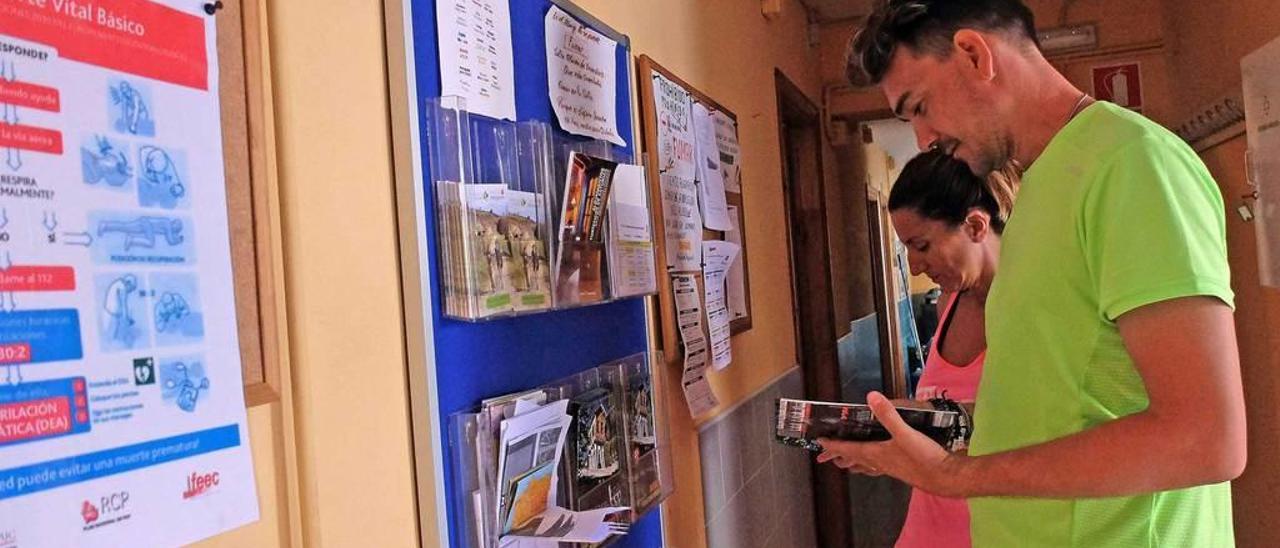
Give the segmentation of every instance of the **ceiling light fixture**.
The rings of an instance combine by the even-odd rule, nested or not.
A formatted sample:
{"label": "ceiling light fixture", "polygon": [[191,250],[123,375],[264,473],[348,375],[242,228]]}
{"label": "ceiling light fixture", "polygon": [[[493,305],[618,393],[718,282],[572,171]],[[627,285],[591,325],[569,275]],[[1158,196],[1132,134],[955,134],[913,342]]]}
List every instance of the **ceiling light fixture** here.
{"label": "ceiling light fixture", "polygon": [[1098,46],[1097,30],[1095,24],[1084,24],[1047,29],[1039,32],[1038,37],[1043,51],[1047,54],[1056,54],[1094,49]]}

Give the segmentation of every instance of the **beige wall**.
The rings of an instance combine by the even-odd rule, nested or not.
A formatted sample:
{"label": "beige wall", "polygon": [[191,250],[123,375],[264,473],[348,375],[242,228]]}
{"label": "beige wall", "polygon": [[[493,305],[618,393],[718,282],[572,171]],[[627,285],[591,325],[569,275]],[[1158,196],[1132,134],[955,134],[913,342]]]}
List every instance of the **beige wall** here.
{"label": "beige wall", "polygon": [[291,365],[293,369],[302,536],[308,546],[414,546],[417,538],[394,203],[382,4],[375,2],[272,2],[270,14],[284,239],[286,285],[289,301]]}
{"label": "beige wall", "polygon": [[[835,173],[828,175],[826,207],[829,227],[829,241],[836,320],[834,329],[838,338],[850,332],[850,322],[875,312],[875,291],[872,283],[871,242],[866,201],[868,185],[866,154],[864,147],[864,130],[855,123],[846,123],[839,126],[843,131],[840,145],[835,147],[826,164]],[[840,114],[830,107],[851,94],[839,92],[849,87],[844,75],[844,60],[847,44],[854,30],[853,22],[836,23],[817,26],[819,67],[818,74],[828,115]],[[860,95],[861,110],[880,109],[885,100],[878,94]]]}
{"label": "beige wall", "polygon": [[[1274,497],[1280,486],[1280,375],[1280,292],[1259,284],[1254,224],[1244,221],[1233,212],[1241,203],[1241,196],[1250,192],[1244,174],[1246,140],[1243,135],[1201,154],[1220,185],[1227,205],[1228,250],[1236,296],[1236,323],[1241,354],[1249,435],[1249,463],[1244,475],[1233,484],[1237,541],[1240,546],[1280,546],[1280,532],[1274,526]],[[1280,11],[1273,0],[1245,0],[1235,1],[1169,0],[1168,11],[1178,16],[1169,18],[1174,74],[1178,83],[1176,102],[1184,114],[1232,89],[1240,89],[1240,57],[1280,36]]]}
{"label": "beige wall", "polygon": [[286,392],[281,402],[250,408],[249,421],[262,517],[259,522],[207,541],[206,546],[418,546],[410,438],[394,205],[382,4],[364,2],[262,2],[269,36],[273,92],[275,157],[280,209],[267,214],[279,214],[283,260],[282,278],[288,306]]}
{"label": "beige wall", "polygon": [[828,169],[826,192],[826,203],[836,338],[842,337],[851,331],[851,322],[874,312],[874,306],[870,256],[871,245],[866,203],[867,184],[865,155],[858,137],[851,137],[845,145],[834,147],[824,164]]}
{"label": "beige wall", "polygon": [[1091,72],[1092,67],[1136,61],[1141,65],[1144,101],[1142,112],[1153,120],[1169,126],[1180,122],[1174,100],[1168,55],[1171,48],[1166,29],[1166,6],[1162,0],[1129,0],[1125,2],[1073,2],[1062,20],[1064,0],[1034,0],[1027,2],[1036,14],[1038,27],[1042,29],[1072,24],[1093,23],[1097,25],[1099,49],[1084,54],[1059,56],[1053,62],[1076,86],[1089,93],[1094,93]]}
{"label": "beige wall", "polygon": [[1177,78],[1176,95],[1179,106],[1186,111],[1237,87],[1241,81],[1239,59],[1280,34],[1280,11],[1273,0],[1166,0],[1169,17],[1167,22],[1172,39],[1170,43]]}

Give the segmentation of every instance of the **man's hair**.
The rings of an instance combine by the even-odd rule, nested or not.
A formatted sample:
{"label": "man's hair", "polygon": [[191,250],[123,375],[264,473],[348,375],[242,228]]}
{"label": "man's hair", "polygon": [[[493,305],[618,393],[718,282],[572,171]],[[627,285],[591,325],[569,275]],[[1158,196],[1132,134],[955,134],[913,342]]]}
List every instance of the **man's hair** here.
{"label": "man's hair", "polygon": [[1032,12],[1021,0],[879,0],[864,27],[855,34],[850,44],[846,70],[849,80],[857,86],[878,85],[887,72],[894,53],[902,45],[917,53],[929,53],[945,58],[951,54],[954,35],[962,28],[988,32],[1001,32],[1028,40],[1038,49],[1039,45]]}

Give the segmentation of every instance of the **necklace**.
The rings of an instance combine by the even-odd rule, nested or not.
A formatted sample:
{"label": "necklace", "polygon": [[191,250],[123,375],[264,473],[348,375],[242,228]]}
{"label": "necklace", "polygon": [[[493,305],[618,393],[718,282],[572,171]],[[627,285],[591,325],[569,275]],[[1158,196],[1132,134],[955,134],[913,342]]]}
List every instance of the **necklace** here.
{"label": "necklace", "polygon": [[1063,124],[1064,126],[1072,120],[1075,116],[1079,114],[1088,103],[1090,98],[1089,94],[1087,92],[1083,92],[1072,108]]}
{"label": "necklace", "polygon": [[[1087,105],[1091,103],[1091,98],[1087,92],[1083,92],[1077,100],[1071,110],[1068,114],[1062,125],[1063,128],[1072,121]],[[1026,170],[1016,158],[1009,158],[1009,164],[1018,176],[1020,177],[1024,174]]]}

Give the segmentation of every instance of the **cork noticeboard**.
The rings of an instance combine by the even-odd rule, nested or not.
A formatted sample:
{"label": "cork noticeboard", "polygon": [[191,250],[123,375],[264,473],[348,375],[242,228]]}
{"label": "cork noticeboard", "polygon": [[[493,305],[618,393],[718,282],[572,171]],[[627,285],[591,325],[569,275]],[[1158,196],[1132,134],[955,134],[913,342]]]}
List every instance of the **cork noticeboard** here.
{"label": "cork noticeboard", "polygon": [[[722,113],[731,120],[734,134],[738,131],[737,116],[704,93],[686,82],[645,55],[637,58],[637,82],[640,89],[641,126],[650,198],[650,203],[663,204],[658,138],[659,123],[653,88],[653,75],[659,75],[681,87],[696,101],[708,109]],[[726,204],[736,208],[738,229],[735,236],[741,248],[739,259],[742,269],[743,298],[746,308],[730,322],[731,336],[752,329],[750,272],[747,251],[746,203],[740,186],[738,192],[726,191]],[[669,361],[678,361],[681,355],[677,350],[680,344],[675,313],[675,306],[670,275],[676,272],[664,272],[658,276],[658,290],[660,341]],[[663,208],[659,206],[651,208],[653,226],[659,231],[666,230]],[[666,239],[661,236],[655,238],[655,254],[661,265],[666,266]],[[726,240],[726,232],[703,229],[703,240]],[[688,272],[696,277],[702,295],[702,272]]]}
{"label": "cork noticeboard", "polygon": [[273,146],[268,126],[270,117],[269,87],[263,62],[266,58],[261,8],[258,3],[227,0],[217,14],[217,47],[219,63],[219,89],[228,219],[238,335],[247,406],[252,406],[277,400],[279,395],[281,339],[277,336],[282,326],[281,308],[277,267],[280,263],[278,218],[273,214],[274,182],[269,166]]}

